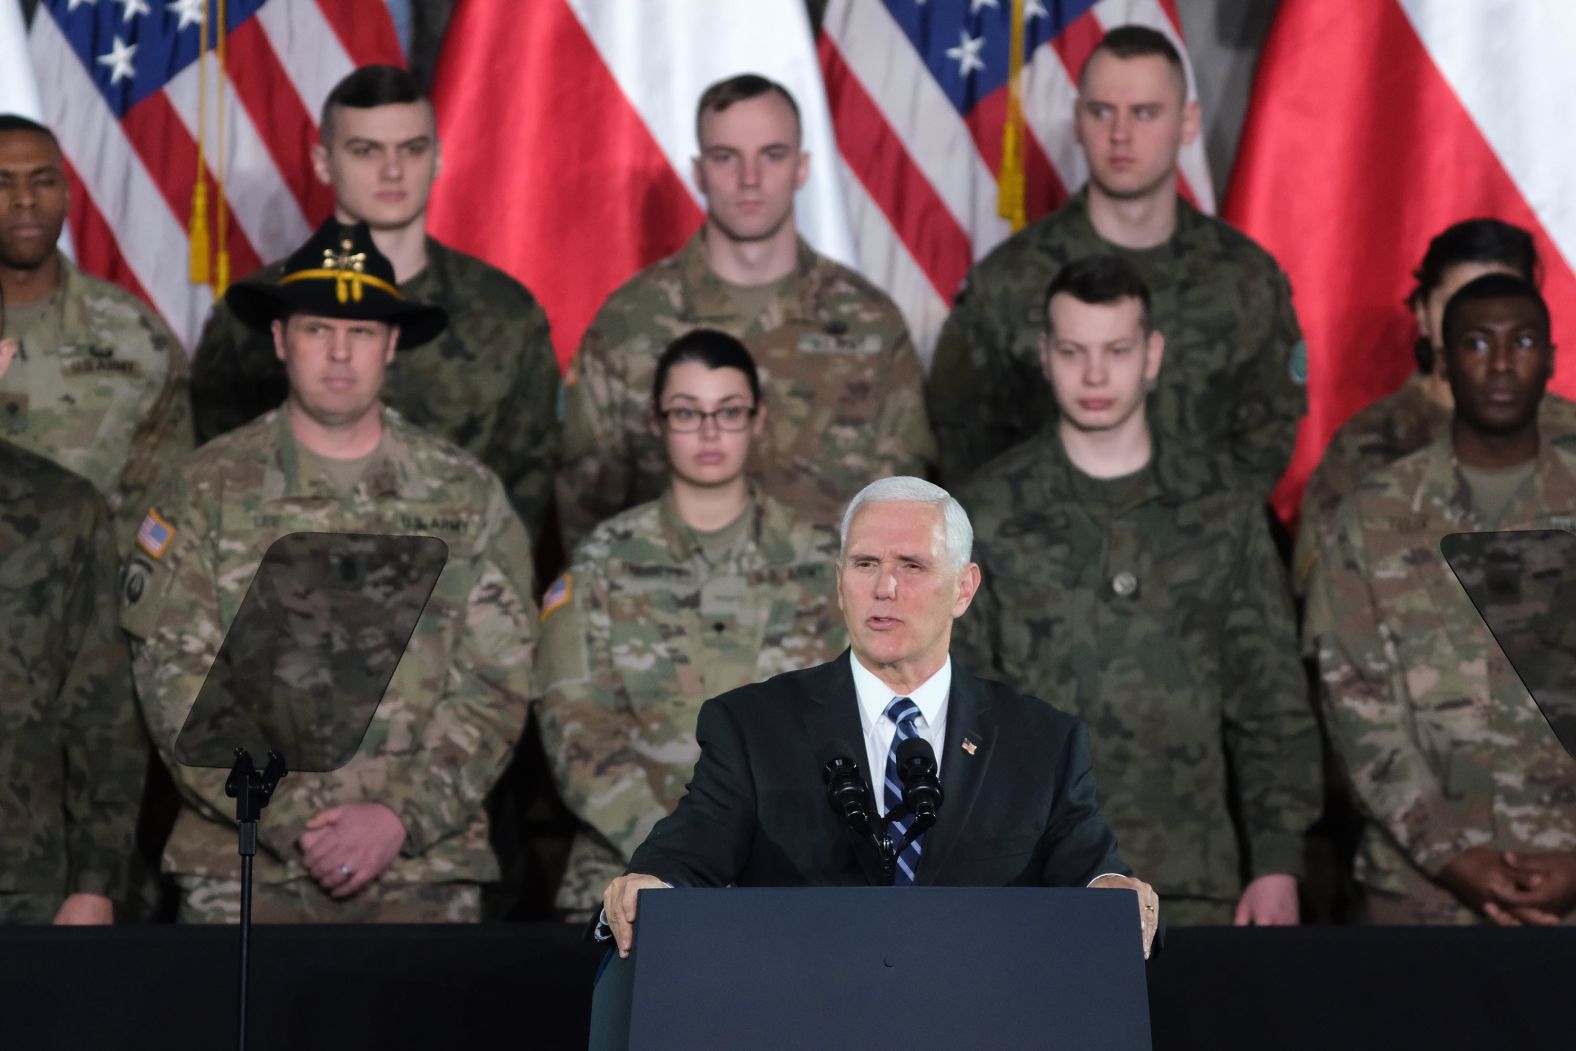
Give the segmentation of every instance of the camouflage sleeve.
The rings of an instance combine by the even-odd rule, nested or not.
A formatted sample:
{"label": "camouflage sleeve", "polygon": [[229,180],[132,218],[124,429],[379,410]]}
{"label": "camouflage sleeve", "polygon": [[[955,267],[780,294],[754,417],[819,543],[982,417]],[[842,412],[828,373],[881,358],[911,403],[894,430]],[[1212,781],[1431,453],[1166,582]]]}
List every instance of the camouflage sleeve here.
{"label": "camouflage sleeve", "polygon": [[609,329],[613,326],[605,308],[588,329],[564,379],[564,413],[561,460],[556,478],[557,506],[564,548],[571,551],[599,522],[628,506],[633,484],[632,452],[627,441],[625,407],[631,395],[621,370],[617,367]]}
{"label": "camouflage sleeve", "polygon": [[538,710],[544,748],[564,802],[578,817],[606,838],[626,862],[668,808],[653,789],[651,777],[631,741],[640,728],[614,667],[604,582],[592,564],[580,562],[563,578],[563,597],[559,606],[545,605],[539,682],[543,685]]}
{"label": "camouflage sleeve", "polygon": [[[134,548],[123,569],[121,625],[131,638],[135,684],[143,718],[158,754],[171,775],[183,800],[206,819],[233,826],[236,802],[223,791],[228,769],[189,767],[176,760],[175,743],[218,651],[228,625],[221,622],[217,574],[216,545],[221,542],[195,506],[183,476],[170,475],[158,491],[153,510],[172,532],[156,556],[140,545]],[[287,776],[269,802],[267,817],[259,826],[260,845],[280,859],[291,857],[308,820],[337,801],[326,778],[296,773]]]}
{"label": "camouflage sleeve", "polygon": [[125,467],[110,505],[117,518],[117,531],[127,551],[146,510],[149,496],[166,472],[173,470],[195,446],[189,396],[189,366],[184,353],[173,335],[161,321],[150,316],[147,320],[155,346],[162,349],[167,361],[164,383],[157,397],[132,434]]}
{"label": "camouflage sleeve", "polygon": [[486,538],[477,550],[461,640],[453,664],[442,672],[443,690],[423,728],[419,748],[389,764],[387,805],[400,817],[408,834],[401,853],[416,857],[444,838],[461,833],[471,822],[509,761],[527,722],[536,627],[532,554],[529,538],[498,485],[489,508]]}
{"label": "camouflage sleeve", "polygon": [[1266,302],[1248,310],[1262,312],[1262,334],[1255,343],[1241,349],[1248,355],[1239,367],[1236,394],[1232,408],[1231,449],[1240,473],[1253,492],[1267,497],[1290,464],[1301,419],[1306,415],[1308,402],[1306,388],[1307,350],[1292,303],[1289,283],[1277,267]]}
{"label": "camouflage sleeve", "polygon": [[490,465],[496,465],[510,500],[533,539],[540,537],[551,506],[561,427],[558,408],[560,376],[545,310],[533,300],[524,315],[510,325],[518,344],[512,357],[518,364],[510,389],[498,408],[502,425],[495,428],[493,443],[480,458]]}
{"label": "camouflage sleeve", "polygon": [[59,696],[64,731],[63,754],[67,773],[65,809],[70,867],[70,891],[117,897],[123,892],[128,862],[132,854],[149,748],[138,721],[127,644],[119,629],[116,584],[118,565],[115,540],[107,510],[96,502],[76,549],[75,563],[65,609],[69,629],[63,644],[71,659]]}
{"label": "camouflage sleeve", "polygon": [[1448,798],[1422,747],[1410,703],[1405,669],[1398,665],[1394,639],[1379,618],[1369,586],[1369,568],[1362,554],[1360,523],[1350,505],[1345,505],[1332,525],[1309,581],[1305,647],[1316,650],[1326,724],[1333,750],[1349,774],[1363,810],[1384,829],[1424,872],[1434,876],[1455,856],[1474,843],[1466,838],[1467,830],[1492,827],[1492,817],[1467,800]]}
{"label": "camouflage sleeve", "polygon": [[1011,303],[976,283],[977,269],[959,292],[935,347],[926,385],[927,408],[938,451],[938,465],[942,483],[953,487],[965,483],[979,467],[1015,443],[1022,430],[1019,380],[1011,363]]}
{"label": "camouflage sleeve", "polygon": [[925,406],[924,372],[906,325],[894,307],[891,332],[883,338],[883,345],[888,348],[884,371],[886,388],[879,413],[875,421],[872,477],[883,474],[925,477],[936,458],[936,446]]}
{"label": "camouflage sleeve", "polygon": [[1320,737],[1298,651],[1293,611],[1283,567],[1257,501],[1242,507],[1243,537],[1232,581],[1227,620],[1223,627],[1224,741],[1233,769],[1245,832],[1250,879],[1272,873],[1303,874],[1303,836],[1318,816],[1323,798]]}
{"label": "camouflage sleeve", "polygon": [[283,367],[276,357],[271,339],[245,326],[221,299],[213,305],[191,362],[190,397],[194,434],[199,445],[241,426],[282,403],[286,389]]}

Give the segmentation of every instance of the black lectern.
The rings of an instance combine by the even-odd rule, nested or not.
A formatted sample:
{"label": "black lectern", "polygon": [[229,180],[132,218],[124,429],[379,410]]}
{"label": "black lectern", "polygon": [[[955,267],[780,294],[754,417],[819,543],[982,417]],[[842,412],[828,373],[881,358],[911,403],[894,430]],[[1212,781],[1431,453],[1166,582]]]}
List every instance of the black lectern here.
{"label": "black lectern", "polygon": [[634,951],[629,961],[610,960],[594,995],[591,1047],[652,1051],[698,1047],[801,1048],[1062,1048],[1080,1051],[1147,1051],[1151,1047],[1145,970],[1137,905],[1131,892],[1061,888],[850,887],[802,889],[674,889],[641,894]]}
{"label": "black lectern", "polygon": [[[261,812],[290,768],[310,772],[338,770],[354,757],[446,562],[447,546],[435,537],[333,533],[293,533],[276,540],[267,550],[175,743],[175,756],[183,765],[230,770],[225,792],[236,799],[241,874],[240,953],[237,1047],[245,1048],[253,861]],[[252,756],[267,757],[260,770]]]}

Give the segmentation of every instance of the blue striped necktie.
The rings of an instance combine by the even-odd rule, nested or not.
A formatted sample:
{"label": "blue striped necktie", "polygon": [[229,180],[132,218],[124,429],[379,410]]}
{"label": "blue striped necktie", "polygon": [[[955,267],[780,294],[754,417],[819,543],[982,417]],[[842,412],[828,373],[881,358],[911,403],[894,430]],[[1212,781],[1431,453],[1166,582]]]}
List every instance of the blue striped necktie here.
{"label": "blue striped necktie", "polygon": [[[897,725],[886,761],[884,791],[885,810],[889,815],[899,811],[903,804],[902,786],[897,769],[897,754],[900,743],[919,735],[915,719],[921,714],[913,701],[906,697],[897,697],[887,707],[884,714]],[[913,884],[923,849],[923,835],[905,849],[897,859],[894,875],[894,886],[905,886]],[[895,846],[907,832],[915,819],[911,814],[889,822],[891,839]]]}

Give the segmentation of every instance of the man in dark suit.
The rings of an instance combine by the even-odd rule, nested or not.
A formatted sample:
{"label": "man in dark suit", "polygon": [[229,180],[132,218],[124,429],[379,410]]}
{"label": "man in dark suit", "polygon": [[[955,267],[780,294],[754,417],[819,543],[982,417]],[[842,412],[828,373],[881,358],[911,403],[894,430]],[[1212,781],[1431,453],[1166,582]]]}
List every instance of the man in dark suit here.
{"label": "man in dark suit", "polygon": [[946,797],[935,826],[898,858],[894,884],[1088,886],[1136,890],[1146,956],[1158,921],[1158,899],[1150,885],[1130,876],[1097,804],[1086,732],[1080,722],[1042,703],[954,667],[949,652],[953,621],[967,609],[980,583],[979,567],[970,561],[972,530],[961,506],[940,488],[913,477],[874,481],[852,500],[843,520],[837,589],[852,649],[828,664],[784,675],[713,698],[701,710],[696,731],[702,752],[686,794],[672,814],[660,822],[631,858],[631,872],[613,881],[604,894],[605,917],[623,957],[629,954],[639,891],[672,886],[806,886],[882,883],[881,870],[829,806],[820,774],[828,759],[864,743],[861,767],[887,775],[875,779],[877,806],[883,814],[896,808],[891,758],[898,740],[920,735],[932,744]]}

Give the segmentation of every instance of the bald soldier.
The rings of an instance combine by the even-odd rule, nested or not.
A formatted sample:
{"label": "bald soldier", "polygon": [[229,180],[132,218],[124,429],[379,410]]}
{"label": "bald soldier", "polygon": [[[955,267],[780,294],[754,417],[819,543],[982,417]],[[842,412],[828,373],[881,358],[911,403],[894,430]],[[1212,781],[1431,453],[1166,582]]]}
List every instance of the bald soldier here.
{"label": "bald soldier", "polygon": [[1189,101],[1181,55],[1164,35],[1142,26],[1122,26],[1109,31],[1082,68],[1074,114],[1076,133],[1090,172],[1088,183],[1061,208],[1003,242],[971,270],[939,337],[928,381],[928,406],[942,454],[941,475],[952,484],[963,484],[988,460],[1036,433],[1057,408],[1038,372],[1038,341],[1044,320],[1043,290],[1062,265],[1086,255],[1114,254],[1134,265],[1153,293],[1155,327],[1167,335],[1167,362],[1150,397],[1149,420],[1162,442],[1175,434],[1199,445],[1205,454],[1227,460],[1246,488],[1265,498],[1290,461],[1298,422],[1306,410],[1306,356],[1285,276],[1270,256],[1245,235],[1178,198],[1177,155],[1199,133],[1199,105]]}
{"label": "bald soldier", "polygon": [[70,204],[63,155],[51,130],[26,118],[0,114],[0,291],[6,303],[3,337],[14,342],[15,352],[0,358],[0,437],[46,457],[90,481],[120,519],[121,547],[127,547],[145,508],[149,488],[193,447],[185,356],[168,328],[146,305],[125,290],[81,272],[57,248]]}
{"label": "bald soldier", "polygon": [[610,296],[595,316],[566,377],[564,452],[557,488],[565,544],[583,539],[600,520],[659,495],[667,473],[661,445],[647,426],[652,376],[658,357],[672,340],[698,327],[720,330],[744,341],[761,373],[765,402],[771,407],[765,430],[752,455],[751,472],[766,493],[815,523],[834,527],[844,503],[871,478],[892,473],[922,473],[935,453],[923,403],[922,370],[902,317],[890,299],[858,274],[814,252],[795,232],[794,193],[808,178],[810,156],[802,150],[798,106],[784,87],[758,75],[741,75],[708,87],[698,104],[695,178],[707,200],[706,223],[678,253],[643,270]]}
{"label": "bald soldier", "polygon": [[399,346],[421,345],[438,335],[446,320],[442,310],[406,299],[364,223],[345,228],[332,218],[288,261],[277,283],[233,285],[226,298],[238,318],[270,332],[290,382],[286,405],[206,445],[164,484],[146,518],[127,569],[122,624],[134,639],[138,696],[155,743],[179,786],[183,804],[165,850],[164,868],[180,886],[183,922],[235,921],[239,907],[233,801],[223,794],[224,771],[191,769],[175,762],[171,748],[267,547],[281,536],[302,531],[429,535],[447,544],[448,562],[354,759],[334,773],[292,773],[282,782],[261,822],[253,914],[262,922],[459,922],[479,919],[481,884],[499,878],[483,804],[525,726],[535,626],[530,542],[497,477],[466,452],[411,425],[378,399],[384,375]]}

